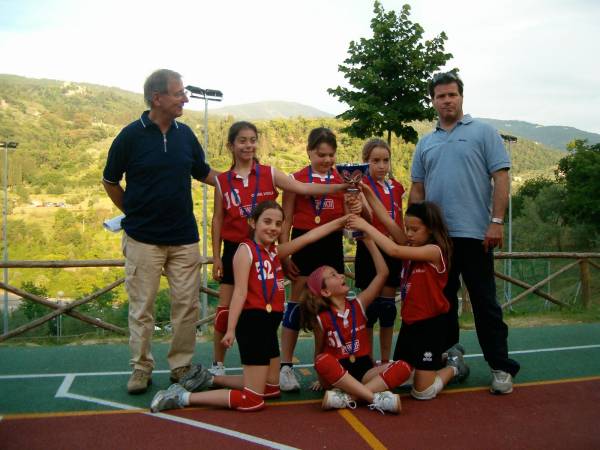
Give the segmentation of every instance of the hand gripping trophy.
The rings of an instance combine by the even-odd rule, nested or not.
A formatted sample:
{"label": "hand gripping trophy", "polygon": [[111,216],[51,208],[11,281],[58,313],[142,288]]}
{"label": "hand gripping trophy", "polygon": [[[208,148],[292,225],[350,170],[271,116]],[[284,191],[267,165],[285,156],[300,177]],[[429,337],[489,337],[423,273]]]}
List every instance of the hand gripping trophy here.
{"label": "hand gripping trophy", "polygon": [[[360,191],[358,185],[369,169],[369,163],[344,163],[342,164],[336,164],[336,169],[344,181],[350,185],[346,192],[352,195],[359,195]],[[343,230],[346,236],[354,239],[362,237],[362,232],[355,230]]]}

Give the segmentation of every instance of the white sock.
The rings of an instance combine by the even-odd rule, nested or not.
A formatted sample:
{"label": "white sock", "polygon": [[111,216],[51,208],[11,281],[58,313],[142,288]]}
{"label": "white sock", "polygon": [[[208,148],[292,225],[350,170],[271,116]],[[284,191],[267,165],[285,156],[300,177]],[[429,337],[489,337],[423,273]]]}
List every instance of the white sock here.
{"label": "white sock", "polygon": [[454,366],[447,366],[450,367],[453,371],[454,376],[457,376],[459,371],[458,372],[458,368]]}
{"label": "white sock", "polygon": [[181,395],[181,402],[183,406],[189,406],[190,404],[190,400],[191,392],[187,392]]}

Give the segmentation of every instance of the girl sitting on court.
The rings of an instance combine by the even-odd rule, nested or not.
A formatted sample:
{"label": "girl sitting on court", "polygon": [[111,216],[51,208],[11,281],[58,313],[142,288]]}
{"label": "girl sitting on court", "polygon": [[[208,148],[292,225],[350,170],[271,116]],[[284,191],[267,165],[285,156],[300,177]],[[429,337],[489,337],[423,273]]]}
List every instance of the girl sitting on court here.
{"label": "girl sitting on court", "polygon": [[302,327],[306,330],[315,332],[315,369],[319,377],[320,385],[327,389],[322,402],[322,409],[355,408],[357,399],[368,403],[370,408],[383,412],[399,413],[401,408],[399,396],[389,391],[400,385],[409,378],[412,368],[405,361],[397,361],[375,367],[371,356],[371,346],[366,326],[367,321],[365,311],[381,290],[388,275],[388,268],[378,248],[371,239],[365,238],[364,243],[372,258],[376,269],[374,277],[367,287],[355,298],[348,298],[349,288],[345,282],[344,274],[329,266],[322,266],[313,271],[308,278],[307,283],[309,293],[300,306]]}
{"label": "girl sitting on court", "polygon": [[[234,277],[235,281],[226,333],[221,342],[229,349],[237,338],[244,375],[213,375],[200,365],[193,365],[189,372],[180,380],[180,384],[173,384],[166,390],[157,392],[151,404],[151,410],[155,412],[166,409],[181,408],[190,405],[202,405],[219,406],[244,411],[257,411],[265,407],[264,398],[279,397],[279,349],[277,331],[283,315],[284,299],[283,276],[280,259],[342,227],[347,217],[342,217],[312,230],[289,242],[276,246],[275,242],[280,234],[284,217],[282,208],[273,200],[257,204],[249,220],[253,235],[252,239],[245,239],[239,246],[233,258]],[[213,386],[227,388],[202,392],[194,392]]]}
{"label": "girl sitting on court", "polygon": [[[435,398],[452,378],[461,381],[469,375],[469,369],[464,362],[462,348],[454,347],[447,351],[447,358],[444,362],[445,350],[444,345],[447,326],[446,314],[449,309],[449,303],[443,293],[448,277],[448,262],[451,250],[451,244],[441,211],[433,202],[412,203],[407,209],[405,215],[406,234],[408,239],[408,246],[397,244],[363,219],[356,216],[350,217],[347,225],[354,229],[360,230],[373,239],[379,248],[392,257],[405,260],[401,280],[401,291],[403,302],[401,310],[402,322],[393,358],[406,361],[415,368],[415,372],[411,394],[415,399],[426,400]],[[367,187],[363,187],[363,192],[371,204],[377,201],[374,195]]]}

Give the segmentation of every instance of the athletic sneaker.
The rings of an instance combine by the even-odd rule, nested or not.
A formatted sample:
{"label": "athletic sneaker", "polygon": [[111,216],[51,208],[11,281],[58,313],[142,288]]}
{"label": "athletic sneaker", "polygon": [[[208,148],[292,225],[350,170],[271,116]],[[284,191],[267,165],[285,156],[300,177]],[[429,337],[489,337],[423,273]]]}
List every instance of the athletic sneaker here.
{"label": "athletic sneaker", "polygon": [[[464,355],[466,354],[466,352],[463,345],[459,343],[455,343],[451,348],[453,348]],[[447,350],[446,352],[442,353],[442,361],[447,362],[448,352]]]}
{"label": "athletic sneaker", "polygon": [[368,406],[372,410],[376,410],[385,415],[385,411],[395,414],[399,413],[401,409],[401,403],[399,395],[395,394],[390,391],[382,391],[374,394],[374,398],[373,403]]}
{"label": "athletic sneaker", "polygon": [[184,408],[183,397],[188,392],[179,384],[173,384],[166,390],[162,390],[157,393],[152,400],[150,409],[153,413],[169,409]]}
{"label": "athletic sneaker", "polygon": [[226,374],[226,370],[225,367],[222,362],[217,362],[212,364],[211,368],[207,370],[213,375],[216,376],[222,376]]}
{"label": "athletic sneaker", "polygon": [[463,346],[459,344],[456,344],[448,350],[447,366],[455,367],[457,370],[457,374],[454,376],[453,380],[457,382],[462,382],[469,376],[470,372],[469,368],[464,361],[464,357],[463,356],[465,351]]}
{"label": "athletic sneaker", "polygon": [[285,391],[287,392],[292,391],[296,391],[300,390],[300,385],[295,375],[293,367],[287,366],[288,365],[281,367],[280,374],[280,387],[281,391]]}
{"label": "athletic sneaker", "polygon": [[336,389],[328,390],[326,391],[322,402],[322,409],[326,410],[335,409],[341,409],[345,408],[356,409],[356,402],[346,393],[339,389],[335,388]]}
{"label": "athletic sneaker", "polygon": [[492,376],[492,381],[490,389],[490,392],[494,394],[510,394],[513,390],[512,376],[508,373],[501,370],[491,370]]}
{"label": "athletic sneaker", "polygon": [[152,383],[151,374],[150,372],[146,372],[140,369],[134,369],[128,381],[127,385],[127,389],[129,394],[141,394],[145,392]]}
{"label": "athletic sneaker", "polygon": [[189,392],[196,392],[212,387],[214,376],[205,368],[200,364],[192,364],[191,368],[184,376],[180,378],[179,383],[182,386]]}

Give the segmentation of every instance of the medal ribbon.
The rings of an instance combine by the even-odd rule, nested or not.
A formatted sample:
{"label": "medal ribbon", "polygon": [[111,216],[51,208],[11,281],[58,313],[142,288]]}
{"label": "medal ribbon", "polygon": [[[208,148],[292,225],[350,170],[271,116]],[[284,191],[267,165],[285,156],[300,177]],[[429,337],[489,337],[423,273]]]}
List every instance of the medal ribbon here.
{"label": "medal ribbon", "polygon": [[[387,182],[386,180],[383,180],[383,182],[388,191],[389,196],[391,205],[391,217],[394,221],[395,217],[395,204],[391,187]],[[380,194],[375,182],[372,177],[368,173],[367,177],[378,199],[383,202],[381,198]]]}
{"label": "medal ribbon", "polygon": [[[316,200],[313,196],[309,197],[311,198],[311,204],[315,213],[315,217],[320,217],[321,212],[324,206],[324,204],[326,196],[324,195],[320,198],[320,203],[318,208],[315,206]],[[311,167],[310,165],[308,170],[309,178],[309,183],[313,183],[312,165]],[[330,183],[331,175],[331,171],[329,170],[328,169],[326,183],[328,186]]]}
{"label": "medal ribbon", "polygon": [[[241,209],[244,217],[249,218],[257,204],[257,196],[259,187],[260,167],[256,162],[254,165],[256,182],[254,196],[251,200],[251,207],[249,211],[243,206],[241,200],[233,186],[232,181],[232,170],[228,171],[228,177],[227,177],[230,190],[234,197],[236,202],[238,202]],[[249,174],[248,181],[250,178]]]}
{"label": "medal ribbon", "polygon": [[[355,306],[354,301],[350,302],[351,306],[352,327],[351,334],[351,342],[350,357],[355,353],[356,329],[356,323]],[[346,347],[344,338],[338,325],[337,320],[330,308],[328,312],[336,332],[338,335],[340,341],[344,347]]]}
{"label": "medal ribbon", "polygon": [[[267,292],[266,271],[264,267],[260,248],[258,244],[254,241],[255,246],[259,261],[259,273],[261,281],[262,289],[264,298],[267,305],[271,305],[272,300],[274,296],[277,286],[277,281],[276,270],[273,266],[273,272],[274,280],[270,295],[268,297]],[[266,250],[268,255],[268,250]]]}
{"label": "medal ribbon", "polygon": [[400,290],[401,300],[405,300],[407,292],[408,282],[413,269],[413,265],[412,261],[404,261],[403,263],[401,280],[400,285]]}

